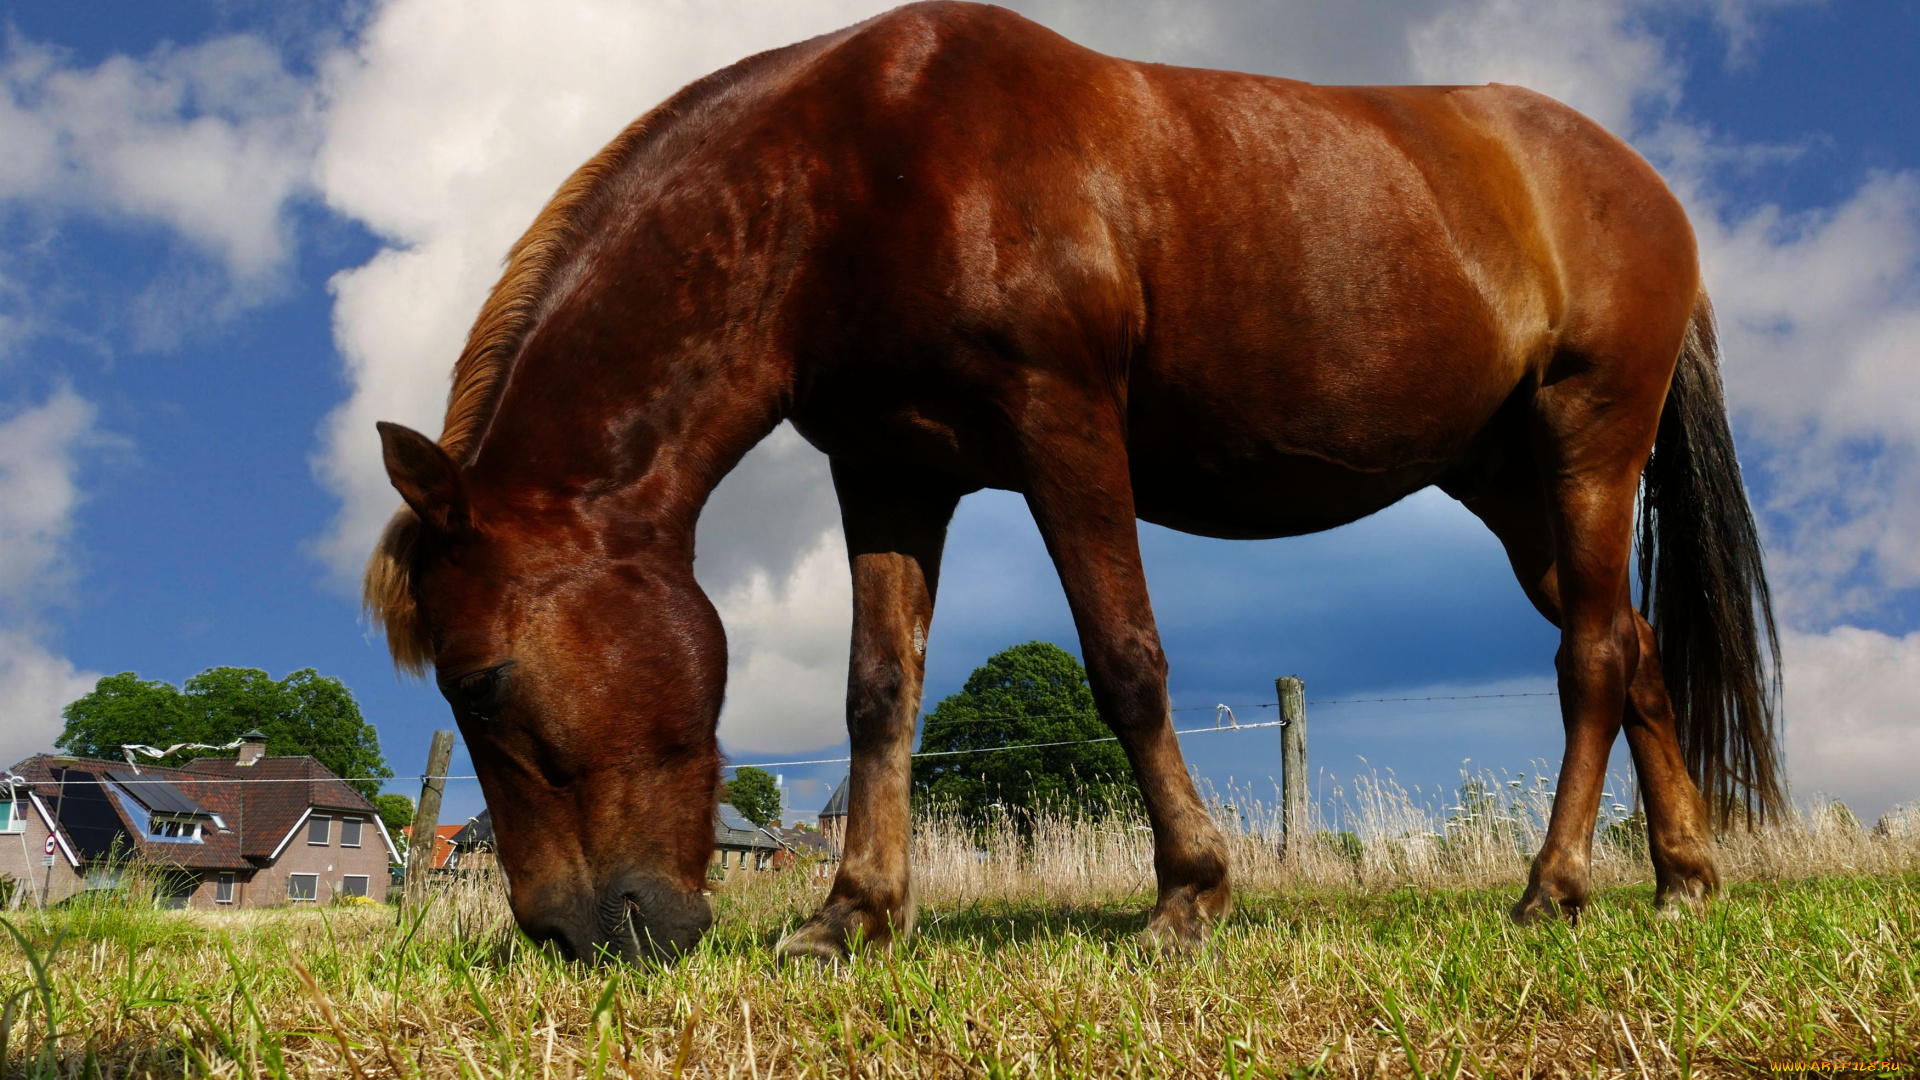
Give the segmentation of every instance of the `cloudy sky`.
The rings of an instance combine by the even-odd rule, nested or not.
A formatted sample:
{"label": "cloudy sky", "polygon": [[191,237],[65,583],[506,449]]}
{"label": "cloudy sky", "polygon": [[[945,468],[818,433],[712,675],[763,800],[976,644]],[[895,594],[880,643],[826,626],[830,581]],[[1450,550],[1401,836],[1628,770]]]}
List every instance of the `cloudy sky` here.
{"label": "cloudy sky", "polygon": [[[437,431],[449,367],[503,253],[561,178],[632,118],[687,81],[750,53],[854,22],[886,6],[854,0],[489,0],[298,6],[240,1],[55,5],[7,1],[0,57],[0,759],[49,747],[62,706],[108,671],[179,681],[213,664],[319,669],[353,686],[398,772],[418,772],[430,730],[450,720],[431,687],[398,680],[356,610],[353,583],[375,530],[397,502],[378,465],[377,418]],[[1356,0],[1350,3],[1033,0],[1014,7],[1079,41],[1123,56],[1336,82],[1514,82],[1563,98],[1629,139],[1658,166],[1692,211],[1724,332],[1728,391],[1785,624],[1789,767],[1797,795],[1832,792],[1872,816],[1920,788],[1920,121],[1920,5],[1766,0]],[[1182,727],[1212,725],[1214,703],[1270,704],[1276,674],[1301,674],[1311,700],[1541,692],[1550,688],[1554,634],[1524,602],[1493,539],[1457,506],[1432,491],[1336,533],[1289,541],[1230,544],[1141,527]],[[721,735],[736,762],[840,755],[849,589],[823,458],[782,429],[721,487],[701,525],[699,573],[726,619],[734,661]],[[1315,705],[1309,746],[1327,787],[1376,768],[1429,792],[1452,785],[1462,764],[1520,772],[1559,754],[1559,723],[1551,698]],[[1066,605],[1020,499],[989,491],[966,499],[955,522],[930,651],[929,704],[994,650],[1036,637],[1074,646]],[[1271,731],[1187,736],[1188,757],[1211,781],[1270,787],[1278,745]],[[782,767],[800,809],[816,808],[841,766]],[[449,792],[454,817],[479,810],[469,783]]]}

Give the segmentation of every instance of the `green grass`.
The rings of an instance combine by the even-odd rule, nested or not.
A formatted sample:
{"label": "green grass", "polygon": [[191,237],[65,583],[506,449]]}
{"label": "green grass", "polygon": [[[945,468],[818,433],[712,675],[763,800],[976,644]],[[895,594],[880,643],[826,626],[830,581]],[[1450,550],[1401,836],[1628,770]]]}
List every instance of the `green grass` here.
{"label": "green grass", "polygon": [[8,915],[0,969],[6,1076],[482,1076],[486,1077],[763,1076],[1294,1076],[1753,1075],[1784,1059],[1900,1060],[1912,1071],[1920,1030],[1920,878],[1838,878],[1736,886],[1701,913],[1674,919],[1653,912],[1648,887],[1605,889],[1579,926],[1513,927],[1505,917],[1513,890],[1311,890],[1247,894],[1202,953],[1160,958],[1135,945],[1149,898],[1075,905],[999,900],[925,907],[912,941],[838,969],[776,963],[770,945],[808,912],[818,893],[790,877],[771,877],[719,893],[720,923],[694,956],[676,967],[598,969],[561,962],[501,930],[496,905],[455,896],[412,922],[387,909],[191,914],[109,907]]}

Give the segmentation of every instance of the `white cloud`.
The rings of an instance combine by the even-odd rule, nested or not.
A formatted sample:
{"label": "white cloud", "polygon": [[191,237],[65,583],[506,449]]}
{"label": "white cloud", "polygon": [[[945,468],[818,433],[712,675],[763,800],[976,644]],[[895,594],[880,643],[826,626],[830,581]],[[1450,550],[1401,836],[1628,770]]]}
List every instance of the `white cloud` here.
{"label": "white cloud", "polygon": [[0,630],[0,722],[0,768],[8,767],[33,754],[50,751],[63,726],[61,708],[92,690],[101,673],[77,671],[73,662],[52,652],[33,636],[18,630]]}
{"label": "white cloud", "polygon": [[1765,478],[1773,559],[1790,615],[1806,625],[1879,612],[1893,592],[1920,586],[1920,175],[1897,173],[1875,175],[1838,206],[1790,216],[1771,206],[1728,221],[1710,194],[1696,190],[1692,202],[1708,277],[1720,312],[1729,394],[1737,414],[1758,439],[1748,460]]}
{"label": "white cloud", "polygon": [[68,389],[60,389],[39,405],[18,410],[0,423],[0,766],[39,749],[47,749],[61,728],[60,707],[91,689],[99,674],[76,671],[72,663],[47,649],[42,614],[67,598],[72,578],[72,523],[81,496],[75,479],[77,452],[95,440],[93,407]]}
{"label": "white cloud", "polygon": [[1920,776],[1912,766],[1920,760],[1920,631],[1897,637],[1848,625],[1820,634],[1789,632],[1783,644],[1787,681],[1787,756],[1795,793],[1803,797],[1821,793],[1838,796],[1850,802],[1868,821],[1895,804],[1920,799]]}
{"label": "white cloud", "polygon": [[837,528],[821,533],[783,579],[756,568],[742,581],[713,598],[728,631],[730,661],[726,707],[721,722],[721,737],[734,753],[784,753],[828,745],[844,738],[846,686],[850,636],[851,585],[844,543]]}
{"label": "white cloud", "polygon": [[255,282],[279,272],[293,248],[288,202],[306,186],[314,130],[310,90],[284,69],[277,51],[257,38],[232,35],[187,48],[164,47],[142,60],[118,54],[89,69],[67,67],[55,51],[16,41],[0,68],[0,158],[0,198],[28,201],[61,210],[162,225],[211,255],[237,280]]}
{"label": "white cloud", "polygon": [[16,410],[0,424],[0,610],[10,622],[21,622],[66,592],[72,576],[68,553],[73,512],[80,498],[75,479],[74,452],[92,436],[94,407],[68,389],[59,390],[38,406]]}
{"label": "white cloud", "polygon": [[1622,136],[1632,133],[1635,110],[1652,106],[1671,107],[1678,100],[1683,72],[1662,41],[1629,15],[1639,5],[1601,2],[1526,2],[1522,0],[1488,0],[1455,4],[1409,34],[1414,70],[1420,82],[1477,83],[1496,81],[1529,87],[1568,103]]}

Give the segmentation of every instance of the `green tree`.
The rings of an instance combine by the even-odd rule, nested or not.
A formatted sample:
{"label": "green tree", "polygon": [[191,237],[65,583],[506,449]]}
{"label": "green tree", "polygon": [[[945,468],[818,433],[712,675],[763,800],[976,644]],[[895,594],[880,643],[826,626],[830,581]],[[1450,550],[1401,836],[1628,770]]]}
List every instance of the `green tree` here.
{"label": "green tree", "polygon": [[750,766],[737,769],[734,779],[726,787],[724,798],[743,816],[757,825],[765,826],[780,814],[780,797],[774,776],[765,770]]}
{"label": "green tree", "polygon": [[919,805],[949,805],[974,822],[984,821],[998,806],[1024,822],[1032,812],[1054,806],[1097,815],[1138,798],[1128,761],[1117,742],[1089,742],[1112,736],[1097,712],[1084,670],[1071,654],[1051,643],[1034,641],[1001,651],[972,673],[960,692],[941,701],[927,718],[920,746],[923,754],[1052,743],[1069,744],[915,759],[913,766],[914,798]]}
{"label": "green tree", "polygon": [[198,714],[188,709],[178,688],[164,681],[143,681],[133,671],[101,677],[93,691],[67,705],[63,711],[66,726],[54,743],[58,748],[83,757],[119,759],[121,744],[139,743],[163,747],[178,742],[207,742]]}
{"label": "green tree", "polygon": [[383,793],[373,797],[373,801],[389,833],[395,839],[396,845],[404,842],[402,830],[414,824],[416,810],[413,800],[404,795],[393,793]]}
{"label": "green tree", "polygon": [[[277,681],[258,669],[213,667],[189,679],[182,690],[162,681],[145,682],[132,673],[104,677],[93,691],[65,707],[66,725],[55,745],[78,756],[119,759],[122,744],[141,743],[163,747],[183,741],[222,745],[255,728],[266,734],[268,755],[310,754],[363,793],[372,798],[391,771],[380,752],[377,731],[365,721],[349,689],[339,680],[305,668]],[[170,765],[221,751],[182,750],[167,761]]]}

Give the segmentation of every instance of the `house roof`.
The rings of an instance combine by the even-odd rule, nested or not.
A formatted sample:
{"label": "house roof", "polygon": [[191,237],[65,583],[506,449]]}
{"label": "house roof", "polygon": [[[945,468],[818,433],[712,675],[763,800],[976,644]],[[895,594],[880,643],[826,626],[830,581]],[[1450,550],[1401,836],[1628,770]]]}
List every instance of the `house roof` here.
{"label": "house roof", "polygon": [[832,854],[832,845],[824,835],[816,830],[795,828],[782,830],[781,835],[782,841],[789,847],[798,851],[804,851],[828,857]]}
{"label": "house roof", "polygon": [[[455,837],[467,827],[459,824],[437,825],[431,865],[436,869],[445,868],[456,849]],[[411,842],[412,826],[406,826],[402,830]]]}
{"label": "house roof", "polygon": [[493,845],[495,837],[490,809],[483,809],[480,814],[468,821],[464,826],[460,826],[451,838],[451,842],[456,848],[470,850],[483,846]]}
{"label": "house roof", "polygon": [[820,812],[819,817],[845,816],[848,814],[848,806],[849,800],[848,789],[849,777],[844,777],[832,792],[827,803]]}
{"label": "house roof", "polygon": [[730,804],[720,803],[715,814],[715,844],[723,847],[776,850],[784,845],[777,836],[754,824]]}
{"label": "house roof", "polygon": [[[77,855],[83,859],[105,858],[114,851],[135,851],[149,861],[195,869],[245,869],[271,860],[283,841],[313,808],[359,812],[378,822],[379,816],[372,804],[310,756],[263,758],[240,773],[233,770],[234,759],[199,759],[180,769],[144,765],[136,772],[119,763],[42,754],[24,760],[12,770],[26,780]],[[201,843],[187,843],[150,837],[141,823],[149,812],[203,818]],[[268,783],[232,783],[237,779],[275,781]]]}

